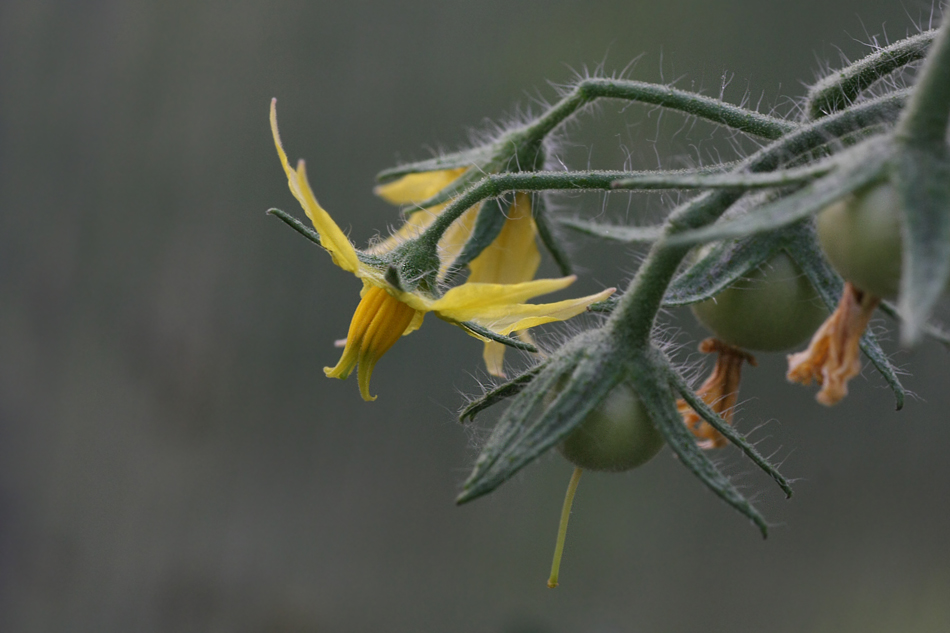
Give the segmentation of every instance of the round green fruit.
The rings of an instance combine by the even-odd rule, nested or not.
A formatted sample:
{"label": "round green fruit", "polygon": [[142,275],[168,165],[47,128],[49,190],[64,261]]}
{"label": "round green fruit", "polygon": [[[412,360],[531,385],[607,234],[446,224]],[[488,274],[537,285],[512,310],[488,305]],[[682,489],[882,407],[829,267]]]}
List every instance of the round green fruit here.
{"label": "round green fruit", "polygon": [[634,390],[625,382],[613,389],[599,406],[595,408],[559,447],[561,454],[577,467],[590,470],[616,472],[629,470],[645,463],[657,454],[664,444],[664,439],[654,426],[648,412]]}
{"label": "round green fruit", "polygon": [[698,321],[724,342],[744,349],[760,351],[782,351],[793,347],[807,340],[827,318],[828,312],[814,288],[795,263],[783,252],[773,257],[770,261],[736,282],[712,298],[692,305],[692,311]]}
{"label": "round green fruit", "polygon": [[900,213],[900,203],[893,185],[886,182],[877,184],[848,196],[824,209],[817,218],[818,237],[822,248],[834,268],[847,280],[863,291],[882,298],[894,298],[898,293],[901,275],[902,245]]}

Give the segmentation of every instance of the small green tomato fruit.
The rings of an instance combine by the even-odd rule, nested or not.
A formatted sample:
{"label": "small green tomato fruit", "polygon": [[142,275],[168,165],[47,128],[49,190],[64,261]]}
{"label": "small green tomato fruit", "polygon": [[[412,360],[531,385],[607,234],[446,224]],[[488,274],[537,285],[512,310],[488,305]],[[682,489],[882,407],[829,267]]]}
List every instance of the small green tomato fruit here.
{"label": "small green tomato fruit", "polygon": [[827,317],[828,313],[814,288],[795,263],[783,252],[773,257],[770,261],[710,299],[692,305],[692,311],[697,320],[721,340],[735,347],[760,351],[782,351],[793,347],[809,339]]}
{"label": "small green tomato fruit", "polygon": [[817,229],[820,245],[833,266],[846,280],[850,281],[858,288],[872,295],[883,298],[894,298],[898,293],[901,274],[902,244],[899,200],[892,184],[884,182],[854,193],[824,209],[817,218]]}
{"label": "small green tomato fruit", "polygon": [[657,454],[664,444],[664,439],[654,426],[648,412],[635,392],[628,384],[622,383],[612,390],[600,405],[593,410],[580,425],[558,448],[565,458],[579,468],[600,471],[619,472],[629,470],[645,463]]}

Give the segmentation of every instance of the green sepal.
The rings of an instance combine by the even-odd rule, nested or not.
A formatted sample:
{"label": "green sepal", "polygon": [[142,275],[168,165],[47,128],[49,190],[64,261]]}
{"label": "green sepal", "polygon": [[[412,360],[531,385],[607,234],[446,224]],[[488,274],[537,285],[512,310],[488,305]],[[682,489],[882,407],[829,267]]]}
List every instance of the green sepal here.
{"label": "green sepal", "polygon": [[505,209],[511,202],[503,198],[484,200],[478,213],[472,233],[458,256],[452,263],[447,277],[450,278],[459,272],[482,253],[496,238],[504,226],[506,219]]}
{"label": "green sepal", "polygon": [[894,160],[893,181],[902,204],[903,226],[903,249],[902,272],[898,309],[902,317],[901,333],[903,342],[909,345],[918,342],[936,303],[942,295],[950,277],[950,160],[945,142],[942,138],[939,144],[920,148],[906,144]]}
{"label": "green sepal", "polygon": [[475,416],[482,411],[507,398],[517,395],[533,380],[546,364],[545,362],[531,368],[510,380],[489,390],[480,397],[465,406],[459,414],[459,421],[463,423],[467,420],[474,420]]}
{"label": "green sepal", "polygon": [[630,377],[634,389],[651,415],[652,421],[682,463],[714,493],[739,512],[747,517],[759,528],[764,539],[768,534],[768,527],[764,519],[752,505],[715,466],[698,446],[694,437],[685,425],[677,409],[668,379],[668,365],[655,353],[630,360]]}
{"label": "green sepal", "polygon": [[665,307],[683,306],[707,300],[718,294],[732,284],[767,262],[784,247],[784,239],[781,234],[769,233],[729,241],[719,242],[711,246],[706,253],[673,280],[668,287],[663,303]]}
{"label": "green sepal", "polygon": [[563,276],[573,275],[573,267],[566,252],[561,246],[551,227],[544,196],[541,194],[537,194],[532,197],[532,215],[541,241],[555,262]]}
{"label": "green sepal", "polygon": [[749,443],[747,439],[706,404],[687,383],[685,379],[673,368],[667,359],[666,365],[671,383],[673,387],[699,416],[708,423],[738,448],[777,483],[786,495],[786,499],[792,497],[792,490],[789,483],[779,471]]}
{"label": "green sepal", "polygon": [[478,337],[486,338],[492,341],[497,342],[516,349],[533,353],[538,353],[538,349],[533,345],[515,338],[493,332],[489,329],[469,321],[457,323],[459,326]]}
{"label": "green sepal", "polygon": [[[811,236],[803,235],[792,243],[787,250],[789,255],[807,277],[814,287],[831,313],[836,309],[844,288],[844,282],[840,276],[828,263],[818,246],[812,230]],[[860,348],[872,363],[894,392],[896,410],[902,409],[905,401],[906,391],[897,376],[897,372],[880,346],[875,335],[868,328],[863,335],[860,342]]]}
{"label": "green sepal", "polygon": [[587,307],[587,311],[592,313],[609,314],[613,312],[619,304],[623,295],[614,294],[606,299],[592,304]]}
{"label": "green sepal", "polygon": [[669,238],[669,243],[678,245],[697,244],[726,239],[731,239],[778,229],[808,217],[847,195],[885,176],[888,161],[893,154],[893,144],[889,138],[873,138],[836,156],[840,167],[827,175],[782,198],[762,205],[735,219],[724,221],[697,229],[683,232]]}
{"label": "green sepal", "polygon": [[[582,334],[562,348],[524,389],[513,399],[491,434],[457,500],[461,504],[491,492],[540,455],[565,439],[623,378],[624,367],[609,350],[611,346],[601,329]],[[560,388],[558,395],[552,401],[550,396]]]}
{"label": "green sepal", "polygon": [[[309,227],[293,216],[279,209],[271,208],[266,213],[279,219],[295,231],[313,243],[323,248],[321,243],[319,234],[313,229]],[[374,255],[368,254],[357,249],[354,249],[358,258],[362,263],[384,270],[389,262],[388,258],[381,257]]]}
{"label": "green sepal", "polygon": [[633,226],[594,222],[580,219],[560,218],[557,221],[560,225],[589,236],[602,238],[627,244],[640,243],[648,244],[656,241],[664,234],[662,225],[648,226]]}

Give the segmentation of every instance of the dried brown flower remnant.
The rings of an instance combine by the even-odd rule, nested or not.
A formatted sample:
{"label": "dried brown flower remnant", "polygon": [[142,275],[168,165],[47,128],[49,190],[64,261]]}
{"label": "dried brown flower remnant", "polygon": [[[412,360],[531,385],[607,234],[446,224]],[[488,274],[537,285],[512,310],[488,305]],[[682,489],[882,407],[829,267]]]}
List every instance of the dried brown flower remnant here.
{"label": "dried brown flower remnant", "polygon": [[[713,371],[696,393],[705,402],[728,423],[732,423],[734,408],[736,404],[743,362],[747,362],[753,366],[757,365],[755,358],[749,353],[714,338],[707,338],[700,343],[699,350],[704,353],[717,353],[718,355]],[[698,445],[704,449],[722,448],[727,442],[725,437],[703,419],[681,398],[677,403],[677,407],[686,425],[698,440]]]}
{"label": "dried brown flower remnant", "polygon": [[834,405],[847,395],[847,382],[859,373],[861,368],[859,343],[874,311],[881,299],[862,291],[847,281],[840,301],[835,311],[816,332],[808,348],[804,351],[788,356],[789,368],[786,378],[790,381],[807,385],[814,381],[823,387],[815,397],[818,402],[827,406]]}

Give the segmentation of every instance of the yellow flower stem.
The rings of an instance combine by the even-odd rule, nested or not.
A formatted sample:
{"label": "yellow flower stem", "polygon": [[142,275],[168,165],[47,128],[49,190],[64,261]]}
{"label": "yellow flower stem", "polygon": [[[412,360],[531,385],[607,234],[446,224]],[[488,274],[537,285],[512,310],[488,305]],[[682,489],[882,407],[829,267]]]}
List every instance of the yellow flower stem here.
{"label": "yellow flower stem", "polygon": [[550,589],[558,586],[559,570],[566,538],[568,524],[575,494],[579,483],[582,472],[582,468],[575,468],[568,487],[562,509],[554,556],[552,564],[551,573],[547,585]]}

